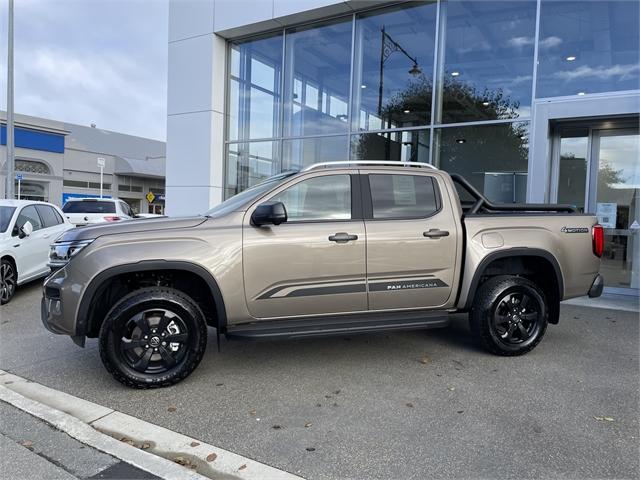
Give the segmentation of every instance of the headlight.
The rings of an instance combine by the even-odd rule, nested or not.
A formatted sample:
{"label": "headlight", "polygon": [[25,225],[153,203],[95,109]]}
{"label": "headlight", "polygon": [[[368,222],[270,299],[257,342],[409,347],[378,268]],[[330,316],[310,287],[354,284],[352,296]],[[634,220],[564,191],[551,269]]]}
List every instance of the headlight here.
{"label": "headlight", "polygon": [[51,244],[49,256],[49,267],[54,268],[60,268],[67,264],[71,258],[78,254],[81,250],[94,241],[91,239],[89,240],[72,241],[62,242],[58,242]]}

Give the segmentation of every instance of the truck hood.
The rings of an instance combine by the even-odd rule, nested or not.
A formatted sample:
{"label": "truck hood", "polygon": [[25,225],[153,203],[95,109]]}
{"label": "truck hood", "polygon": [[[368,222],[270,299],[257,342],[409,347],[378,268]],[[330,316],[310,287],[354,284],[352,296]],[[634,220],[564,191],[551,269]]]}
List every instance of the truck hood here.
{"label": "truck hood", "polygon": [[151,232],[160,230],[179,229],[186,229],[195,227],[203,223],[207,218],[203,216],[196,217],[168,218],[165,217],[157,218],[136,219],[118,222],[89,225],[70,229],[57,239],[57,241],[71,241],[93,239],[106,235],[124,234],[144,231],[145,232]]}

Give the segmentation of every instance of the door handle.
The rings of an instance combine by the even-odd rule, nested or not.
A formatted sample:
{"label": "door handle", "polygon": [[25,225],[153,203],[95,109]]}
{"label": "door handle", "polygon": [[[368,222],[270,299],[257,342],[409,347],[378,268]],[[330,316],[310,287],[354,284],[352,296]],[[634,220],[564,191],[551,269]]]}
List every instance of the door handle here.
{"label": "door handle", "polygon": [[349,234],[344,232],[340,232],[333,235],[332,235],[328,237],[329,241],[332,241],[338,243],[346,243],[350,241],[354,241],[358,239],[358,236],[356,235]]}
{"label": "door handle", "polygon": [[423,232],[423,236],[429,238],[439,238],[449,236],[449,231],[442,230],[438,229],[430,229],[430,230]]}

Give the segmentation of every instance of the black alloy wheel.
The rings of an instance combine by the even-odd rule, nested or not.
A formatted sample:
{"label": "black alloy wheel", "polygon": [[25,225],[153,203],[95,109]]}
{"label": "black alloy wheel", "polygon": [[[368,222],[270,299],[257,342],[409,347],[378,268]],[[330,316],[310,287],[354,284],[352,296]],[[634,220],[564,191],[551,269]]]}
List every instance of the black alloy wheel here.
{"label": "black alloy wheel", "polygon": [[166,309],[150,309],[134,314],[124,325],[124,329],[120,342],[120,354],[125,362],[136,371],[143,373],[162,373],[167,371],[183,360],[186,352],[189,336],[187,327],[178,315]]}
{"label": "black alloy wheel", "polygon": [[100,354],[105,368],[120,382],[133,388],[154,388],[172,385],[182,380],[192,373],[203,357],[207,341],[207,326],[203,313],[193,299],[181,291],[167,287],[151,287],[137,290],[121,299],[108,313],[100,329]]}
{"label": "black alloy wheel", "polygon": [[493,331],[504,343],[512,345],[519,345],[526,342],[534,336],[540,327],[541,312],[542,308],[538,303],[538,300],[527,293],[523,292],[506,293],[498,302],[493,315]]}
{"label": "black alloy wheel", "polygon": [[5,304],[9,302],[14,295],[17,283],[17,275],[14,266],[10,261],[3,259],[0,264],[0,304]]}
{"label": "black alloy wheel", "polygon": [[548,313],[549,309],[544,292],[532,281],[524,277],[504,275],[490,278],[481,285],[476,294],[470,316],[470,323],[472,331],[485,349],[497,355],[510,356],[521,355],[530,351],[540,342],[544,335],[548,324]]}

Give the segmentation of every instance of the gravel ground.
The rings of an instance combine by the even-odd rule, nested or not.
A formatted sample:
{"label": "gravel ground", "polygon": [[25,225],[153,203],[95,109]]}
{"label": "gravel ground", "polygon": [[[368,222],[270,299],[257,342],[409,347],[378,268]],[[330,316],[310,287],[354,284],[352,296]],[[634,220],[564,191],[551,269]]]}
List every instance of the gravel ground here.
{"label": "gravel ground", "polygon": [[203,362],[186,381],[165,390],[133,391],[112,380],[101,365],[95,340],[88,340],[85,350],[76,347],[70,339],[47,333],[39,319],[40,286],[36,283],[22,288],[0,314],[0,368],[63,391],[180,432],[311,479],[514,478],[639,478],[639,349],[639,313],[563,305],[559,326],[550,326],[542,343],[525,357],[501,358],[485,353],[475,345],[464,318],[455,319],[449,329],[374,335],[252,343],[223,341],[219,354],[212,334]]}

